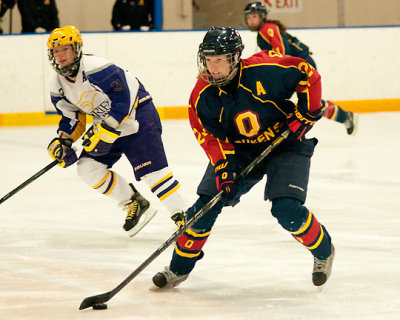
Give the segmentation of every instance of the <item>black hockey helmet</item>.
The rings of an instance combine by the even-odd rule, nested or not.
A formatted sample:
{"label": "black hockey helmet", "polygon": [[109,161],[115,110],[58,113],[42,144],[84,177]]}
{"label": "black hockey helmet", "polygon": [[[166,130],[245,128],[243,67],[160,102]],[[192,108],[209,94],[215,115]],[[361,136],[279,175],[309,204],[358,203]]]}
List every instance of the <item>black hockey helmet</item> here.
{"label": "black hockey helmet", "polygon": [[246,24],[247,24],[247,15],[249,14],[256,13],[260,16],[261,22],[265,22],[266,20],[268,11],[266,6],[263,2],[259,1],[255,1],[257,2],[251,2],[247,4],[244,10],[244,16]]}
{"label": "black hockey helmet", "polygon": [[[233,28],[217,27],[211,27],[204,37],[202,42],[199,47],[197,60],[200,73],[200,76],[206,81],[213,85],[222,86],[228,83],[236,73],[241,54],[244,48],[241,37],[237,31]],[[231,72],[227,77],[215,79],[211,76],[207,69],[205,57],[208,56],[215,56],[218,55],[226,55],[231,64]]]}

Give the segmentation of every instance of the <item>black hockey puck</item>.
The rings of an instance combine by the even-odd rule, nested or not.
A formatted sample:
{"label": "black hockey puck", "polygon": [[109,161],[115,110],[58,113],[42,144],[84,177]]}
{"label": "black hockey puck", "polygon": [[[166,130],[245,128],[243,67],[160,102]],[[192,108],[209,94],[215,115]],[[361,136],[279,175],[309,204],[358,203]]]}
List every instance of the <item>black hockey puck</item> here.
{"label": "black hockey puck", "polygon": [[99,304],[94,304],[93,307],[94,310],[104,310],[108,308],[107,304],[103,303],[97,303]]}

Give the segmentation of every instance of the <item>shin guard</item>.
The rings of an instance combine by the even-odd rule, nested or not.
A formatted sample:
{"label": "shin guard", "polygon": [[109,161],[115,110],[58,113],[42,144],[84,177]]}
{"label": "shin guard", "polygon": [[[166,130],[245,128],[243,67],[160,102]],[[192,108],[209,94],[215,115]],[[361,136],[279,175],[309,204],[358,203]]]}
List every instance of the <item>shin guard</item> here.
{"label": "shin guard", "polygon": [[[178,275],[182,275],[190,273],[195,266],[196,262],[203,257],[203,253],[202,249],[210,234],[213,226],[218,215],[221,211],[224,204],[221,201],[216,204],[190,228],[188,229],[177,239],[170,265],[171,271]],[[193,206],[188,209],[187,214],[187,220],[191,219],[198,211],[202,209],[211,198],[209,197],[200,197]]]}
{"label": "shin guard", "polygon": [[319,223],[311,211],[308,211],[308,215],[306,221],[302,225],[297,231],[291,232],[292,236],[299,242],[305,246],[315,256],[320,259],[324,259],[330,255],[331,240],[329,235],[324,226]]}
{"label": "shin guard", "polygon": [[79,159],[77,167],[79,176],[85,183],[98,192],[117,201],[120,206],[122,206],[129,202],[133,194],[131,187],[128,184],[122,176],[111,170],[106,165],[91,158],[84,157],[84,158]]}
{"label": "shin guard", "polygon": [[187,207],[186,203],[179,192],[180,184],[174,177],[169,167],[167,167],[158,171],[149,173],[141,178],[149,186],[151,190],[159,199],[167,209],[170,213],[171,216],[177,212],[182,210]]}
{"label": "shin guard", "polygon": [[190,273],[194,267],[196,262],[202,258],[203,254],[202,249],[211,231],[200,233],[195,232],[191,229],[189,229],[178,238],[174,249],[173,256],[171,263],[171,269],[173,269],[176,274],[181,275]]}

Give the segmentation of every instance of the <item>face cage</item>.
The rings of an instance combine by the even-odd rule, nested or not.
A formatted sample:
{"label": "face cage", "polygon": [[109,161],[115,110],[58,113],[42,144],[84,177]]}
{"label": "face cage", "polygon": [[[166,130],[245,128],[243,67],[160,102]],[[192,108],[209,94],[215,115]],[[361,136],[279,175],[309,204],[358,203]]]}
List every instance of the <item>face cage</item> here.
{"label": "face cage", "polygon": [[207,56],[200,52],[198,52],[197,62],[199,73],[200,78],[214,86],[220,87],[225,85],[229,83],[233,79],[236,74],[238,62],[239,52],[226,54],[228,60],[229,60],[231,67],[230,73],[225,77],[220,78],[216,79],[211,75],[207,68],[206,63],[205,57]]}
{"label": "face cage", "polygon": [[53,69],[59,74],[63,76],[68,76],[74,74],[79,68],[80,62],[82,55],[81,49],[81,45],[77,44],[78,45],[74,45],[70,44],[74,49],[75,54],[75,58],[73,62],[69,65],[64,67],[60,67],[53,55],[53,48],[49,49],[48,50],[48,58]]}

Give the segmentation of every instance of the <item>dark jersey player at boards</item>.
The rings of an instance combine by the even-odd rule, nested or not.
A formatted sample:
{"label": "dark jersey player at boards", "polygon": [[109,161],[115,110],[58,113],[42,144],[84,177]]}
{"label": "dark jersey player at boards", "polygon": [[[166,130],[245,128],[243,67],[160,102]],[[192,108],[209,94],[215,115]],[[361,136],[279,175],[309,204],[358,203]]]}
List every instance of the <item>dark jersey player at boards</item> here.
{"label": "dark jersey player at boards", "polygon": [[[245,21],[249,30],[257,32],[257,44],[261,50],[273,50],[284,55],[299,57],[305,60],[316,69],[316,64],[312,57],[308,46],[286,31],[286,26],[279,21],[266,19],[268,11],[264,3],[258,1],[256,2],[251,2],[245,7],[244,12]],[[331,120],[344,124],[346,130],[349,135],[355,134],[358,119],[357,115],[351,112],[343,110],[341,107],[329,100],[322,100],[326,107],[326,109],[323,116]]]}

